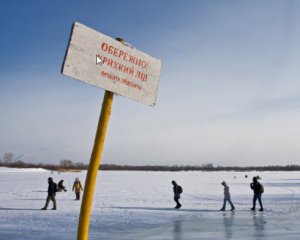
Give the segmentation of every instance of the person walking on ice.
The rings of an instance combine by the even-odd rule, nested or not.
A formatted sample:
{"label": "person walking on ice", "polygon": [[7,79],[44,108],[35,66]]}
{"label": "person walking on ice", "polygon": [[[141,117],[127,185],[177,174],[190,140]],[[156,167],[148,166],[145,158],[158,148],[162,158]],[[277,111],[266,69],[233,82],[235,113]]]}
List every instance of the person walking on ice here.
{"label": "person walking on ice", "polygon": [[253,206],[250,210],[255,211],[256,205],[257,198],[258,199],[260,206],[259,212],[264,210],[263,207],[261,198],[263,191],[264,193],[264,188],[262,184],[259,181],[258,183],[257,177],[253,177],[253,181],[250,185],[250,187],[253,191],[254,192],[253,201]]}
{"label": "person walking on ice", "polygon": [[172,182],[173,186],[174,198],[174,202],[175,200],[176,204],[175,208],[178,209],[181,207],[181,204],[179,203],[180,195],[183,191],[181,186],[180,186],[173,180]]}
{"label": "person walking on ice", "polygon": [[231,211],[235,210],[235,208],[232,202],[231,201],[230,193],[229,191],[229,187],[225,181],[224,181],[221,183],[224,187],[224,200],[222,208],[221,207],[220,211],[225,211],[226,207],[226,202],[228,201],[231,206]]}
{"label": "person walking on ice", "polygon": [[50,176],[48,179],[48,194],[45,205],[41,210],[47,210],[48,205],[51,199],[52,203],[53,201],[53,206],[52,210],[56,210],[56,203],[55,194],[57,191],[57,185]]}
{"label": "person walking on ice", "polygon": [[81,190],[83,190],[81,183],[79,180],[79,178],[76,178],[74,183],[73,186],[72,191],[74,191],[75,189],[76,200],[80,200],[80,196]]}

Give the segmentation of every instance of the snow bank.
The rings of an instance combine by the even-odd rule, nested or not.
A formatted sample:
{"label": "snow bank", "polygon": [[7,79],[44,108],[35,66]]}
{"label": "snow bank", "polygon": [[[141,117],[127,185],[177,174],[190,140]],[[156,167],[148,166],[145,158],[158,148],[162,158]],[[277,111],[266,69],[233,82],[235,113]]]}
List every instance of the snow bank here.
{"label": "snow bank", "polygon": [[0,167],[0,173],[25,173],[42,172],[48,172],[50,171],[42,168],[12,168],[4,167]]}

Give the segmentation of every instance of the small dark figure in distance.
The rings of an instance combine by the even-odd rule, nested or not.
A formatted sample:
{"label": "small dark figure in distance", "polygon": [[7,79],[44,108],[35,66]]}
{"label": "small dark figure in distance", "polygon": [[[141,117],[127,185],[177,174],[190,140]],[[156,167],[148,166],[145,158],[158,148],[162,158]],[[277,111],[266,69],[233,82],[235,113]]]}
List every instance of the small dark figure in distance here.
{"label": "small dark figure in distance", "polygon": [[174,202],[175,200],[176,204],[175,208],[178,209],[181,207],[181,204],[179,203],[180,195],[183,191],[182,187],[180,186],[173,180],[172,182],[173,186],[174,198]]}
{"label": "small dark figure in distance", "polygon": [[253,177],[253,181],[250,185],[250,186],[254,193],[253,202],[253,208],[252,206],[251,210],[255,211],[256,203],[257,199],[258,200],[260,205],[260,210],[258,211],[262,211],[264,210],[263,207],[261,198],[263,191],[264,193],[264,188],[262,184],[259,181],[258,183],[257,177]]}
{"label": "small dark figure in distance", "polygon": [[232,212],[235,208],[232,202],[231,201],[230,193],[229,191],[229,187],[225,181],[224,181],[221,183],[224,187],[224,200],[222,208],[221,207],[220,211],[225,211],[226,207],[226,202],[228,201],[231,206],[231,210]]}
{"label": "small dark figure in distance", "polygon": [[74,183],[73,186],[72,191],[74,191],[75,189],[76,200],[80,200],[80,196],[81,190],[83,190],[81,183],[79,179],[80,178],[76,178]]}
{"label": "small dark figure in distance", "polygon": [[64,192],[67,192],[66,188],[63,184],[64,180],[60,180],[62,181],[59,181],[58,186],[58,190],[60,193],[63,189]]}
{"label": "small dark figure in distance", "polygon": [[56,210],[56,202],[55,195],[57,191],[57,185],[50,176],[48,179],[48,194],[45,205],[41,210],[47,210],[48,205],[51,199],[52,203],[53,201],[53,206],[52,210]]}

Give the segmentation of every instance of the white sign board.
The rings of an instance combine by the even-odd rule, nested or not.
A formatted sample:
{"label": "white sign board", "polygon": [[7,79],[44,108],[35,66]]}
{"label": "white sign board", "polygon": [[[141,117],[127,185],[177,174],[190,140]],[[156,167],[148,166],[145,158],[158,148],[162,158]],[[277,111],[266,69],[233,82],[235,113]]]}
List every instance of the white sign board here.
{"label": "white sign board", "polygon": [[63,74],[96,86],[151,106],[155,105],[159,81],[161,66],[161,61],[133,48],[94,30],[82,24],[75,22],[72,31],[69,44],[62,68]]}

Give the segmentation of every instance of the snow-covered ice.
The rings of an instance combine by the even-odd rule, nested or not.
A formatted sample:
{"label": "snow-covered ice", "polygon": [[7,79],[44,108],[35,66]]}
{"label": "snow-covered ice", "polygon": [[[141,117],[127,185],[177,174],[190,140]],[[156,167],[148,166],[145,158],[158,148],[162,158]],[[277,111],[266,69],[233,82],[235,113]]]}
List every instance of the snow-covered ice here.
{"label": "snow-covered ice", "polygon": [[[203,172],[199,171],[181,172],[151,172],[117,171],[99,171],[91,218],[89,239],[177,239],[286,239],[298,239],[300,232],[300,172]],[[84,185],[86,172],[74,173],[61,173],[46,171],[42,169],[14,169],[0,168],[0,180],[1,184],[0,199],[0,240],[21,239],[39,240],[50,239],[76,239],[77,227],[80,208],[80,201],[75,201],[75,196],[71,189],[74,179],[78,176]],[[41,211],[40,208],[44,206],[47,193],[47,177],[52,177],[57,182],[62,179],[69,192],[59,192],[56,197],[58,210]],[[252,176],[260,175],[265,188],[263,201],[266,212],[254,212],[250,211],[252,203],[252,192],[249,186]],[[236,207],[236,211],[219,212],[223,198],[223,188],[220,184],[223,180],[227,181],[230,188],[232,200]],[[175,180],[184,188],[181,201],[183,208],[175,211],[171,181]],[[48,209],[52,208],[51,201]],[[245,178],[246,173],[249,177]]]}

